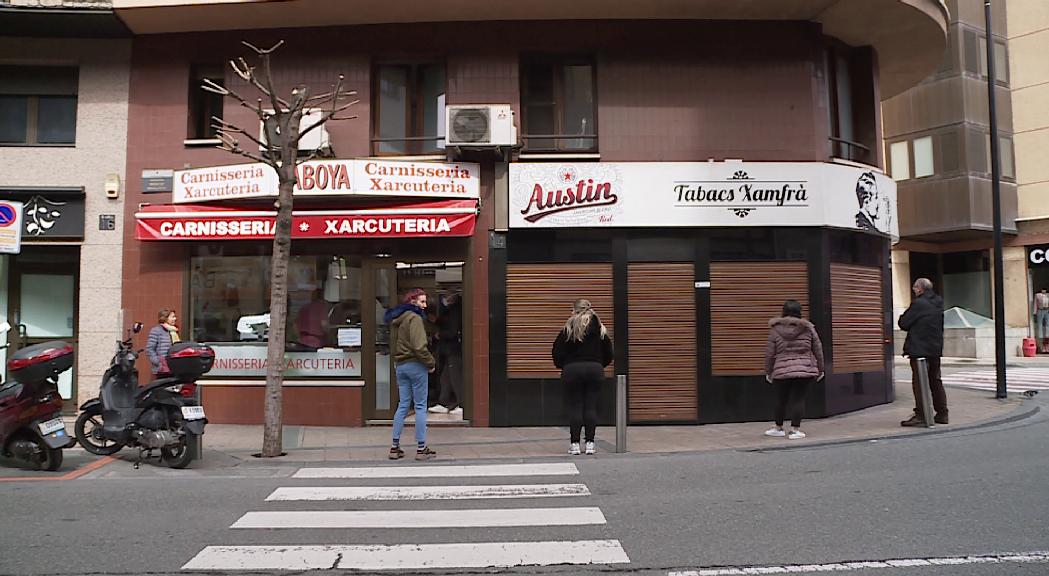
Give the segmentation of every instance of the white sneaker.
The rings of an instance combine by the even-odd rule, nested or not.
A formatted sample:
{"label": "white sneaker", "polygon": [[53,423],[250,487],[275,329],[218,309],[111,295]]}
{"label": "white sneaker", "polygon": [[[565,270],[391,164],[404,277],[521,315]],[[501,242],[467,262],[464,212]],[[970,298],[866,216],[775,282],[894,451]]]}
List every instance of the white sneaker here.
{"label": "white sneaker", "polygon": [[806,434],[800,430],[794,429],[796,430],[791,430],[787,437],[789,439],[793,440],[797,440],[805,438]]}
{"label": "white sneaker", "polygon": [[774,437],[782,437],[786,436],[786,432],[781,428],[774,427],[765,431],[764,434],[765,436]]}
{"label": "white sneaker", "polygon": [[591,441],[585,442],[585,455],[594,455],[596,450],[595,443]]}
{"label": "white sneaker", "polygon": [[574,442],[570,444],[569,454],[572,455],[580,455],[581,451],[580,450],[580,444]]}
{"label": "white sneaker", "polygon": [[442,405],[438,404],[428,408],[428,412],[436,414],[446,414],[450,411]]}
{"label": "white sneaker", "polygon": [[458,416],[462,416],[463,414],[463,409],[461,406],[454,409],[453,409],[449,412],[450,414]]}

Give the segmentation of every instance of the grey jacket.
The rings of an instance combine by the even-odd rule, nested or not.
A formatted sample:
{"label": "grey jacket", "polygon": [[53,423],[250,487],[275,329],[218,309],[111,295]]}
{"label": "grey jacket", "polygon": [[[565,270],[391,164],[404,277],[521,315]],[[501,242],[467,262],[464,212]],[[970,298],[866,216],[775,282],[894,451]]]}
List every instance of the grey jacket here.
{"label": "grey jacket", "polygon": [[163,365],[166,369],[166,363],[165,358],[172,345],[171,335],[163,325],[157,324],[149,331],[146,347],[146,352],[151,364],[151,373],[155,375],[160,372]]}
{"label": "grey jacket", "polygon": [[808,378],[815,378],[824,372],[824,359],[821,341],[813,325],[806,320],[792,317],[782,317],[769,320],[770,330],[766,348],[765,369],[768,376],[774,380]]}

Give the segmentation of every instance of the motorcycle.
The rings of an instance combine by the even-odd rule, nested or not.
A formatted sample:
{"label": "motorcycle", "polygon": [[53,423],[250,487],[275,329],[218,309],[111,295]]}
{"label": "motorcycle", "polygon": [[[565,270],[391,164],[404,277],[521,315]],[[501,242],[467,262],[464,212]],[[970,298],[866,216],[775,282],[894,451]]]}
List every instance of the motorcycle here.
{"label": "motorcycle", "polygon": [[133,466],[137,469],[143,457],[152,458],[154,449],[159,451],[160,459],[171,468],[185,468],[196,456],[197,438],[203,434],[207,421],[203,408],[196,399],[196,380],[211,369],[215,356],[211,347],[191,342],[174,343],[165,359],[171,375],[156,380],[144,387],[139,388],[136,361],[142,350],[133,350],[133,337],[141,331],[142,323],[134,323],[125,340],[117,342],[117,350],[103,378],[98,397],[84,403],[74,426],[76,440],[89,452],[99,455],[111,455],[126,447],[138,448],[138,458]]}
{"label": "motorcycle", "polygon": [[[55,471],[61,467],[63,460],[62,449],[75,446],[76,441],[67,434],[62,416],[63,402],[58,390],[57,379],[59,374],[71,368],[73,363],[73,347],[63,341],[52,341],[25,347],[13,353],[6,364],[12,379],[0,385],[0,445],[4,456],[15,458],[40,470]],[[4,321],[0,326],[0,333],[6,333],[12,326]],[[9,347],[5,343],[0,349]]]}

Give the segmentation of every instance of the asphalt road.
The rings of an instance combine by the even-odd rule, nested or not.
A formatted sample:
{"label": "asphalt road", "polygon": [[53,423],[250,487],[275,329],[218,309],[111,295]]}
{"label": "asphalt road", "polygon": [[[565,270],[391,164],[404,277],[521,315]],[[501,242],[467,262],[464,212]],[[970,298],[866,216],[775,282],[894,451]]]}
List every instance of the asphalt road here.
{"label": "asphalt road", "polygon": [[[798,572],[796,566],[984,556],[983,563],[946,566],[875,566],[848,570],[859,574],[932,575],[1049,574],[1049,561],[989,561],[990,555],[1049,551],[1049,442],[1049,403],[1036,399],[1042,409],[1032,417],[1000,426],[905,439],[759,452],[724,451],[660,456],[604,455],[544,460],[576,463],[580,474],[564,478],[532,477],[370,480],[292,479],[296,467],[259,465],[181,471],[117,462],[86,476],[65,482],[12,482],[0,485],[0,574],[188,574],[179,569],[208,545],[417,544],[460,542],[502,542],[618,540],[631,563],[589,568],[580,566],[520,567],[505,572],[575,574],[617,572],[644,574],[695,573],[759,573],[776,568]],[[230,529],[248,511],[439,510],[453,519],[464,510],[493,508],[598,507],[608,523],[589,526],[402,528]],[[523,483],[568,482],[584,483],[592,495],[537,499],[356,502],[263,502],[276,487]],[[420,573],[463,573],[450,570]]]}

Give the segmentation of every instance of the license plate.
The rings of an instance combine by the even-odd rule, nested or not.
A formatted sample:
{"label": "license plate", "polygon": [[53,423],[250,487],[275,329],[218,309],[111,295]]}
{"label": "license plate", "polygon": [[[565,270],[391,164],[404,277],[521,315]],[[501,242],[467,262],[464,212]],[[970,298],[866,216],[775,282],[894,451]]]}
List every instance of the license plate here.
{"label": "license plate", "polygon": [[183,406],[181,409],[184,419],[189,420],[196,420],[205,418],[204,410],[202,406]]}
{"label": "license plate", "polygon": [[38,424],[41,434],[45,436],[56,432],[60,430],[64,431],[65,426],[64,422],[61,418],[57,418]]}

